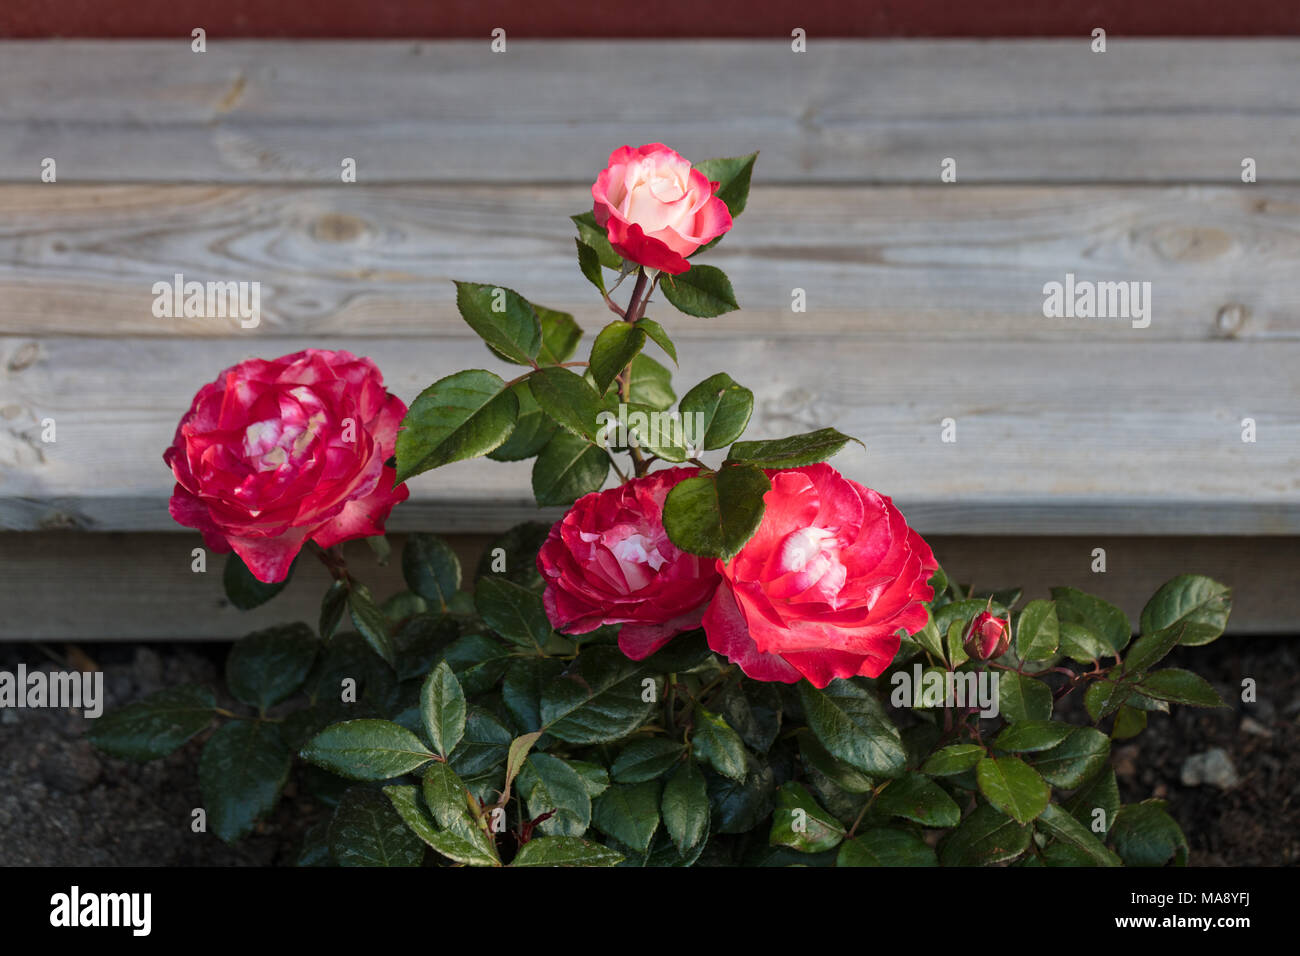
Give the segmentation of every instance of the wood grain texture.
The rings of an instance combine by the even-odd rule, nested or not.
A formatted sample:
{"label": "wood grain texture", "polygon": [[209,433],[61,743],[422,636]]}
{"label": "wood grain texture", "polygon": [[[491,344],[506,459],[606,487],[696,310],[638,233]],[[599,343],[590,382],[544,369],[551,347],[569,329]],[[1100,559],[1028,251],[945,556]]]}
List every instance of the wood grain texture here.
{"label": "wood grain texture", "polygon": [[[723,337],[696,340],[676,378],[681,391],[722,367],[755,389],[758,401],[747,437],[778,437],[832,425],[865,441],[866,450],[852,446],[835,459],[843,472],[895,497],[912,522],[926,533],[1016,534],[1125,533],[1300,534],[1300,342],[1100,342],[1072,344],[990,341],[879,342],[866,338],[840,340],[832,349],[819,338]],[[0,337],[0,527],[18,530],[55,527],[138,531],[167,530],[171,476],[159,458],[198,385],[251,354],[277,356],[303,347],[301,340],[259,336],[239,339]],[[529,465],[480,461],[456,463],[412,480],[412,498],[394,513],[394,530],[487,531],[538,515],[529,492]],[[478,341],[463,336],[416,344],[407,338],[317,338],[312,344],[370,355],[384,371],[390,389],[407,401],[437,377],[468,367],[500,367]],[[40,422],[55,420],[57,442],[41,443]],[[1259,440],[1242,442],[1241,421],[1254,418]],[[942,421],[954,419],[957,441],[941,442]]]}
{"label": "wood grain texture", "polygon": [[[191,551],[202,544],[197,533],[93,535],[45,532],[0,536],[0,594],[7,612],[0,616],[0,641],[21,640],[59,641],[235,639],[260,628],[300,619],[315,627],[328,577],[315,559],[301,561],[289,586],[269,604],[244,613],[225,602],[220,578],[224,557],[209,553],[207,574],[193,573]],[[947,571],[960,581],[980,587],[1023,586],[1026,599],[1048,596],[1050,586],[1069,585],[1097,594],[1119,605],[1135,623],[1145,602],[1161,583],[1182,572],[1207,574],[1235,589],[1229,634],[1293,633],[1300,614],[1300,592],[1293,586],[1300,556],[1299,538],[1256,539],[1196,537],[981,538],[932,536],[929,542]],[[369,548],[359,541],[345,546],[351,568],[382,599],[404,588],[397,559],[403,536],[392,535],[394,558],[387,567],[377,567]],[[460,555],[468,578],[491,538],[483,535],[458,535],[447,539]],[[1092,551],[1099,546],[1107,550],[1107,573],[1091,573]]]}
{"label": "wood grain texture", "polygon": [[[730,236],[705,259],[729,272],[743,309],[711,321],[690,320],[663,304],[655,313],[683,338],[724,333],[910,339],[1116,340],[1252,338],[1300,338],[1294,278],[1300,270],[1300,187],[979,186],[878,187],[826,186],[759,188]],[[591,204],[583,187],[405,186],[60,186],[0,186],[0,333],[117,336],[327,335],[440,337],[466,330],[454,307],[453,278],[508,284],[536,301],[577,314],[590,326],[609,317],[575,266],[571,214]],[[195,281],[257,281],[262,287],[262,324],[253,334],[239,328],[237,319],[155,318],[152,285],[178,274]],[[1068,272],[1085,281],[1150,281],[1153,310],[1149,329],[1118,319],[1047,319],[1042,314],[1044,282],[1063,281]],[[805,290],[807,313],[792,313],[794,289]]]}
{"label": "wood grain texture", "polygon": [[787,37],[769,41],[587,42],[512,41],[505,54],[492,54],[486,41],[406,42],[211,42],[206,53],[191,53],[187,36],[170,41],[85,42],[12,41],[0,48],[0,181],[36,182],[43,157],[56,158],[61,182],[338,182],[341,159],[355,158],[361,182],[590,182],[614,144],[664,141],[693,157],[763,150],[763,182],[934,183],[943,157],[957,158],[959,182],[1239,182],[1242,157],[1255,158],[1262,182],[1300,182],[1300,114],[1295,109],[1292,80],[1300,66],[1300,42],[1288,40],[1131,40],[1113,36],[1106,53],[1092,53],[1083,35],[1077,39],[1026,41],[812,41],[806,54],[792,53]]}

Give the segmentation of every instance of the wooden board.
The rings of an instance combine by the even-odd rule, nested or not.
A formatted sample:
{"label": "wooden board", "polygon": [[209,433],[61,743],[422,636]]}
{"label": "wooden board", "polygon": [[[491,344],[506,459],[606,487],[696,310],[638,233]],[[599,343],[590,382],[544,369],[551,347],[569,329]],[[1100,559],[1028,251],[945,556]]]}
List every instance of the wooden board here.
{"label": "wooden board", "polygon": [[[707,259],[730,274],[743,310],[709,321],[687,319],[666,306],[653,311],[681,338],[725,334],[872,338],[876,340],[1110,340],[1138,345],[1155,339],[1300,338],[1295,278],[1300,272],[1300,188],[1269,185],[1225,187],[1071,186],[782,187],[762,184],[733,232]],[[112,336],[409,336],[430,339],[466,331],[454,307],[453,278],[508,284],[540,303],[576,313],[592,331],[610,317],[576,268],[570,214],[591,206],[583,186],[82,186],[58,184],[0,187],[0,333]],[[1136,330],[1128,320],[1044,319],[1042,286],[1070,274],[1084,281],[1150,281],[1153,305],[1151,327]],[[178,273],[197,281],[258,281],[262,288],[262,326],[246,332],[235,319],[154,318],[152,286]],[[808,312],[792,313],[794,289],[805,290]]]}
{"label": "wooden board", "polygon": [[[758,393],[748,437],[779,437],[831,425],[863,440],[866,450],[851,445],[835,461],[845,473],[895,497],[910,519],[926,533],[1035,534],[1095,533],[1300,535],[1300,342],[1099,342],[915,341],[907,343],[733,335],[695,341],[677,378],[681,390],[724,367]],[[171,529],[166,503],[172,481],[160,458],[198,385],[251,354],[278,356],[304,347],[302,340],[260,336],[236,339],[1,337],[0,527],[19,530],[55,527],[141,531]],[[412,499],[396,511],[395,530],[489,531],[537,514],[529,490],[528,464],[477,461],[454,464],[412,480]],[[312,344],[372,356],[392,390],[408,402],[434,379],[467,367],[501,367],[476,339],[455,336],[417,344],[409,339],[318,337]],[[56,422],[56,443],[40,442],[40,423],[48,417]],[[1257,442],[1242,442],[1241,421],[1255,419]],[[942,422],[954,420],[956,442],[941,441]]]}
{"label": "wooden board", "polygon": [[342,158],[355,158],[361,182],[590,182],[613,145],[661,140],[694,157],[762,150],[764,182],[935,183],[943,157],[957,158],[959,182],[1206,182],[1239,185],[1242,157],[1255,158],[1262,182],[1300,182],[1300,119],[1293,96],[1300,44],[1285,40],[1136,40],[1113,36],[1105,53],[1091,53],[1090,40],[859,42],[813,38],[806,53],[793,53],[787,37],[767,41],[585,42],[510,41],[506,54],[492,54],[485,40],[433,42],[211,42],[206,53],[191,53],[188,35],[169,41],[88,42],[12,41],[0,47],[0,181],[37,182],[42,158],[55,157],[61,182],[338,182]]}
{"label": "wooden board", "polygon": [[[328,576],[311,556],[301,562],[289,587],[272,602],[252,611],[239,611],[225,601],[220,578],[224,557],[208,554],[206,574],[193,573],[191,550],[202,545],[197,534],[84,535],[49,532],[0,536],[0,577],[10,598],[0,619],[0,640],[60,641],[234,639],[261,628],[298,619],[315,625]],[[939,536],[929,539],[944,568],[959,580],[980,587],[1024,586],[1027,598],[1046,597],[1051,586],[1070,584],[1114,601],[1136,622],[1143,604],[1160,584],[1176,574],[1191,571],[1209,575],[1235,588],[1231,634],[1293,633],[1300,614],[1300,593],[1294,586],[1294,561],[1300,538],[1279,538],[1258,540],[1199,537],[976,538]],[[397,558],[378,568],[368,546],[357,541],[346,546],[350,566],[381,600],[403,588]],[[491,537],[451,536],[469,578]],[[1092,550],[1106,548],[1107,573],[1092,574]],[[397,556],[403,536],[390,537]],[[70,601],[69,593],[90,597]]]}

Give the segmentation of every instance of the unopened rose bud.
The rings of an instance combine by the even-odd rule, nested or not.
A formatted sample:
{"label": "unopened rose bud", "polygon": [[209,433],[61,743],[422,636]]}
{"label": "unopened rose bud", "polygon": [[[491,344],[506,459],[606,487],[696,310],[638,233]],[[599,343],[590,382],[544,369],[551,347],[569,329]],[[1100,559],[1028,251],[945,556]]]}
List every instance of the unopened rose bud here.
{"label": "unopened rose bud", "polygon": [[965,649],[973,659],[986,660],[998,657],[1006,652],[1010,644],[1011,630],[1008,621],[997,617],[989,611],[983,611],[973,621],[964,642]]}

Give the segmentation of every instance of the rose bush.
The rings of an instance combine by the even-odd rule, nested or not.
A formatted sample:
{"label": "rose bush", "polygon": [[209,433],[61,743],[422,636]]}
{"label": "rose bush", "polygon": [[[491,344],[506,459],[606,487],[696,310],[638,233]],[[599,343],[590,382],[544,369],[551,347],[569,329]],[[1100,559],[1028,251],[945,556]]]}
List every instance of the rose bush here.
{"label": "rose bush", "polygon": [[[1222,635],[1232,602],[1228,588],[1198,575],[1180,575],[1156,591],[1136,622],[1106,600],[1066,587],[1026,602],[1019,590],[977,592],[950,579],[890,498],[843,475],[826,462],[852,440],[834,429],[746,441],[755,395],[723,372],[676,394],[668,367],[646,353],[652,345],[671,364],[678,351],[666,327],[646,313],[657,295],[688,316],[713,316],[737,307],[723,271],[692,261],[744,211],[754,156],[689,163],[664,146],[617,149],[593,188],[594,209],[575,216],[579,268],[614,317],[575,360],[582,332],[575,319],[501,286],[457,283],[459,313],[512,375],[471,368],[434,381],[404,412],[370,363],[343,353],[308,352],[238,365],[201,390],[165,458],[178,479],[172,512],[216,549],[233,548],[223,582],[239,608],[269,602],[303,542],[313,541],[332,578],[314,626],[299,621],[249,634],[228,655],[225,698],[197,685],[163,691],[100,719],[91,738],[106,754],[152,760],[204,735],[199,782],[212,832],[236,841],[273,811],[291,779],[314,819],[298,861],[304,865],[833,865],[837,866],[1183,864],[1188,844],[1160,799],[1122,800],[1109,750],[1176,705],[1222,706],[1216,690],[1192,672],[1162,662]],[[558,514],[512,529],[488,547],[467,588],[456,552],[433,535],[408,535],[401,553],[402,589],[377,601],[337,543],[378,532],[409,477],[479,456],[531,463],[534,499]]]}
{"label": "rose bush", "polygon": [[273,360],[251,359],[222,372],[215,381],[200,388],[163,458],[177,478],[169,512],[180,524],[201,530],[206,546],[221,554],[233,549],[259,582],[282,582],[305,541],[313,541],[325,549],[349,540],[381,534],[391,508],[409,495],[404,485],[394,486],[394,470],[384,464],[392,455],[405,404],[384,389],[381,371],[369,360],[346,353],[309,349]]}

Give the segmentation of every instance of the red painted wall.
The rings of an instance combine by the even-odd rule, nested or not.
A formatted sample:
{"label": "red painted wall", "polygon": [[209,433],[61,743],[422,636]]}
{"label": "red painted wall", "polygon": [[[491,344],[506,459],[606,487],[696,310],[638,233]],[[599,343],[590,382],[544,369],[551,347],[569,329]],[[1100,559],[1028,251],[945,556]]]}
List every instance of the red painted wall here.
{"label": "red painted wall", "polygon": [[1100,25],[1111,35],[1245,36],[1300,35],[1300,2],[1293,0],[909,0],[807,0],[779,3],[768,0],[661,0],[632,4],[624,0],[5,0],[0,5],[0,37],[187,37],[194,26],[204,27],[209,37],[392,38],[487,38],[494,27],[504,27],[510,37],[786,37],[796,25],[815,37],[933,37],[1082,36]]}

